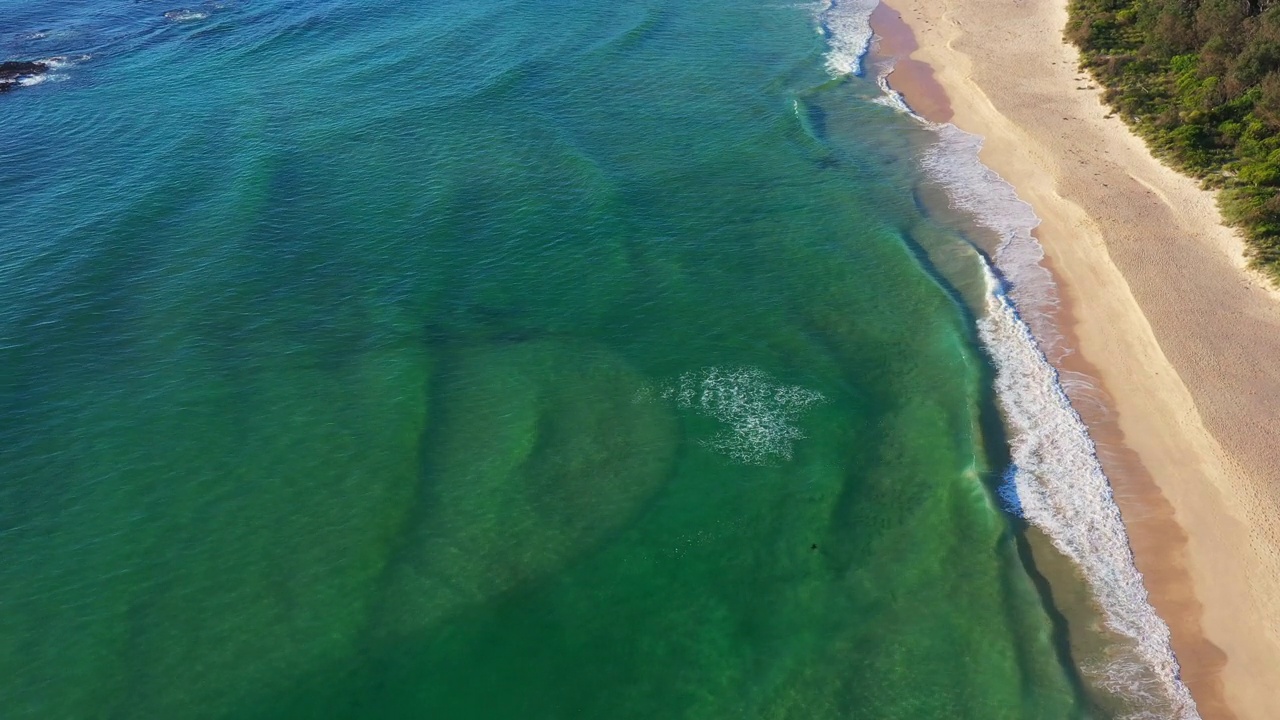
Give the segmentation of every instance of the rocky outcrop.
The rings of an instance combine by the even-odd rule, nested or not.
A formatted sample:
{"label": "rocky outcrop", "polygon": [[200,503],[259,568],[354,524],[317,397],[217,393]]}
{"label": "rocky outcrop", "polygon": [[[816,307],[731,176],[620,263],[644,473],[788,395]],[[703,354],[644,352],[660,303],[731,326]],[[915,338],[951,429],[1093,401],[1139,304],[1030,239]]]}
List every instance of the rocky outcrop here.
{"label": "rocky outcrop", "polygon": [[25,79],[41,76],[50,69],[46,63],[34,61],[5,61],[0,63],[0,92],[6,92],[21,85]]}

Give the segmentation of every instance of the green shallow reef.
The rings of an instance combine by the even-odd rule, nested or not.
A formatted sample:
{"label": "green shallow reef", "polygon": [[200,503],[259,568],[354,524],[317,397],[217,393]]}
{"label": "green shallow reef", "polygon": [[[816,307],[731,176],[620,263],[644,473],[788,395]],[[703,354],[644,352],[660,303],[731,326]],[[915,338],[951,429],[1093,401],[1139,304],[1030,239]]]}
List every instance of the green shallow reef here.
{"label": "green shallow reef", "polygon": [[1050,720],[1099,716],[1086,700],[1054,614],[990,489],[1007,461],[971,314],[951,286],[979,271],[971,253],[936,267],[920,246],[964,242],[917,206],[915,154],[928,132],[878,103],[872,81],[829,76],[813,7],[755,0],[364,3],[275,0],[199,5],[170,18],[151,3],[109,9],[81,0],[30,5],[0,0],[15,29],[4,56],[81,56],[56,79],[2,96],[0,235],[0,702],[5,718],[896,719]]}

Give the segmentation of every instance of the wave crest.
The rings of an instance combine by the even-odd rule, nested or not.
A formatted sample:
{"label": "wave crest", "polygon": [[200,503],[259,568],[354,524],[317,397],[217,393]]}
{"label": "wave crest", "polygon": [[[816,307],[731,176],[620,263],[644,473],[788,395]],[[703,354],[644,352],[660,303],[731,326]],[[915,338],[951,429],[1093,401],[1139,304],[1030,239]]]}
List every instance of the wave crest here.
{"label": "wave crest", "polygon": [[1104,664],[1083,668],[1099,685],[1140,709],[1127,716],[1195,720],[1199,718],[1188,690],[1179,678],[1179,667],[1171,649],[1168,625],[1154,612],[1136,567],[1121,516],[1083,420],[1072,407],[1057,374],[1039,347],[996,274],[984,264],[989,286],[986,315],[978,322],[979,334],[996,369],[995,390],[1009,430],[1012,461],[1001,496],[1029,522],[1043,531],[1058,550],[1074,562],[1081,570],[1102,611],[1107,627],[1127,641],[1113,649]]}
{"label": "wave crest", "polygon": [[862,74],[861,60],[867,51],[874,34],[870,26],[870,16],[880,0],[830,0],[818,14],[819,25],[828,45],[826,57],[828,71],[837,76]]}

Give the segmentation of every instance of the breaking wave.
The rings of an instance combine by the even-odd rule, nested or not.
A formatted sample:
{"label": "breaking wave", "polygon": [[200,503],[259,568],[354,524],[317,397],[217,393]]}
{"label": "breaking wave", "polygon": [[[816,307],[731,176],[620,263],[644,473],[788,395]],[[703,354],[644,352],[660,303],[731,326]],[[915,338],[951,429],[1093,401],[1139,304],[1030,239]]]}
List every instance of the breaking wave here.
{"label": "breaking wave", "polygon": [[[878,81],[885,93],[879,102],[909,114],[938,135],[920,160],[925,172],[945,189],[952,205],[999,238],[989,262],[981,253],[987,288],[985,315],[978,322],[979,336],[996,370],[995,391],[1009,431],[1012,461],[999,492],[1007,507],[1044,532],[1057,549],[1078,565],[1099,605],[1108,628],[1121,638],[1100,665],[1083,669],[1096,683],[1127,702],[1130,720],[1200,720],[1195,704],[1182,680],[1171,646],[1169,629],[1149,603],[1109,481],[1102,468],[1085,423],[1072,406],[1058,373],[1048,358],[1067,352],[1051,311],[1059,302],[1053,278],[1043,264],[1043,250],[1032,232],[1041,221],[1011,185],[979,160],[982,138],[948,124],[931,123],[912,112],[900,95],[887,86],[892,64],[879,68]],[[824,27],[829,34],[844,26],[852,29],[849,37],[832,39],[828,67],[857,67],[861,60],[846,57],[851,48],[865,54],[870,30],[850,17],[833,24],[824,17]],[[846,4],[833,1],[832,10]]]}
{"label": "breaking wave", "polygon": [[1047,534],[1056,548],[1079,566],[1102,611],[1108,628],[1128,641],[1112,650],[1103,667],[1085,669],[1099,684],[1141,709],[1131,712],[1128,718],[1194,720],[1199,718],[1189,692],[1179,678],[1179,668],[1171,649],[1169,628],[1151,606],[1135,565],[1121,516],[1084,422],[1072,407],[1053,366],[1048,361],[996,273],[983,262],[988,285],[986,314],[978,323],[980,337],[996,369],[995,390],[1009,430],[1012,462],[1000,493],[1010,507]]}
{"label": "breaking wave", "polygon": [[879,0],[830,0],[818,14],[820,28],[829,45],[826,57],[828,70],[835,75],[861,75],[861,63],[873,37],[869,19]]}

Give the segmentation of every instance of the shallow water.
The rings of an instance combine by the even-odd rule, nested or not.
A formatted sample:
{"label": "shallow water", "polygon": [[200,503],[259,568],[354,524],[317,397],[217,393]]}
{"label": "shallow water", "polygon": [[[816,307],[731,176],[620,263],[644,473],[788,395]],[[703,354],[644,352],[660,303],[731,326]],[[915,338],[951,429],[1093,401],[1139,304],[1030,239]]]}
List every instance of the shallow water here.
{"label": "shallow water", "polygon": [[437,2],[424,4],[255,2],[189,5],[54,3],[37,7],[0,0],[13,31],[0,44],[4,56],[72,58],[58,79],[0,97],[0,368],[0,702],[10,717],[1052,718],[1095,716],[994,490],[1008,457],[965,283],[981,282],[981,265],[952,225],[925,216],[916,200],[928,130],[879,103],[874,81],[833,77],[816,7],[765,2]]}

